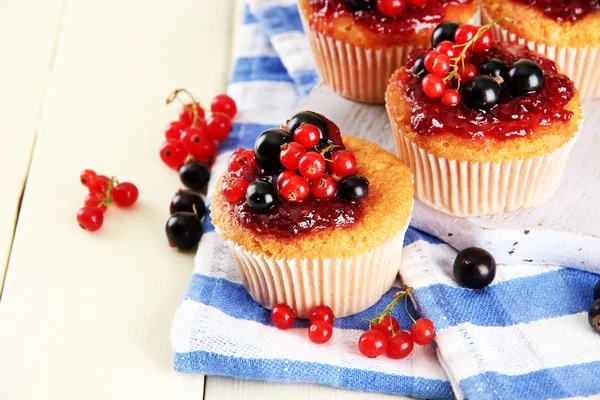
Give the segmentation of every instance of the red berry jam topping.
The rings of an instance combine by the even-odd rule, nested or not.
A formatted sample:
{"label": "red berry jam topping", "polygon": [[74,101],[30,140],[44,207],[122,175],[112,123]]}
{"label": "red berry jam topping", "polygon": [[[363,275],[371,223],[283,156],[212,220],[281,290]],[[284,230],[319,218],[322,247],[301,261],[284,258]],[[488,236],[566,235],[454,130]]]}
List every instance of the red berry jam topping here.
{"label": "red berry jam topping", "polygon": [[317,17],[330,21],[344,14],[352,14],[354,22],[382,35],[400,35],[428,28],[432,28],[444,19],[446,6],[453,4],[464,4],[472,2],[472,0],[429,0],[425,2],[416,0],[405,1],[371,0],[310,0],[310,4]]}
{"label": "red berry jam topping", "polygon": [[596,0],[512,0],[529,6],[533,6],[540,10],[547,16],[559,22],[569,21],[574,22],[584,17],[590,13],[595,11],[600,10],[600,3]]}
{"label": "red berry jam topping", "polygon": [[466,138],[491,138],[499,140],[532,134],[537,126],[570,121],[572,112],[563,108],[574,97],[574,86],[572,80],[558,72],[554,62],[535,54],[525,47],[515,44],[494,44],[489,28],[502,18],[480,28],[469,25],[458,25],[453,22],[444,22],[435,29],[431,39],[436,49],[415,51],[409,57],[406,70],[395,76],[406,88],[405,98],[411,106],[411,125],[418,134],[424,136],[449,133]]}
{"label": "red berry jam topping", "polygon": [[303,111],[293,116],[284,127],[265,130],[256,140],[254,150],[240,149],[233,153],[229,161],[227,174],[223,177],[221,190],[231,212],[241,224],[261,233],[270,233],[288,237],[325,228],[350,226],[361,216],[361,207],[368,194],[368,181],[356,173],[356,160],[352,153],[344,148],[338,127],[322,115],[309,111]]}

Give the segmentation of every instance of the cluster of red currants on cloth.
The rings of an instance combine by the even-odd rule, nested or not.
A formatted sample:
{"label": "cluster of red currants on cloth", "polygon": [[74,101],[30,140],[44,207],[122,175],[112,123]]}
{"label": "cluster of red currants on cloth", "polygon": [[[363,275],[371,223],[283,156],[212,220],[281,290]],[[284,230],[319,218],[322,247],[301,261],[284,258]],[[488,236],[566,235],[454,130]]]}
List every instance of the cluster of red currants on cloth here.
{"label": "cluster of red currants on cloth", "polygon": [[89,191],[84,200],[84,207],[77,212],[77,220],[80,226],[84,229],[92,232],[100,229],[104,221],[104,214],[112,203],[120,207],[126,208],[131,206],[137,201],[139,193],[137,188],[133,183],[127,182],[119,183],[116,177],[110,178],[104,175],[97,175],[95,171],[87,169],[80,174],[80,181]]}

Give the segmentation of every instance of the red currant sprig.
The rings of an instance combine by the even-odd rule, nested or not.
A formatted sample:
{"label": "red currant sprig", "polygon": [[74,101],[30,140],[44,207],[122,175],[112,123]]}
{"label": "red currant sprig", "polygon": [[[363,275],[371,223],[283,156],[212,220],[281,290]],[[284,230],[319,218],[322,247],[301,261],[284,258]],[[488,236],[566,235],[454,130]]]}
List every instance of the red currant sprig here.
{"label": "red currant sprig", "polygon": [[[323,344],[327,342],[331,339],[333,332],[333,324],[335,321],[335,316],[331,308],[324,305],[320,305],[311,309],[309,313],[310,324],[308,330],[308,336],[310,341],[316,344]],[[293,326],[295,319],[295,314],[292,308],[285,304],[277,304],[271,312],[271,320],[274,326],[283,330],[289,329]]]}

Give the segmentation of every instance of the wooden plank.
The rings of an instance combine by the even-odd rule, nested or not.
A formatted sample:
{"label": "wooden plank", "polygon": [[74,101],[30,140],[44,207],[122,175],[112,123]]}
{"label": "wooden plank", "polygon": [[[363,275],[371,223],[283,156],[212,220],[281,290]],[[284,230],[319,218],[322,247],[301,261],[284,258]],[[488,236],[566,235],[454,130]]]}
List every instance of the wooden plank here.
{"label": "wooden plank", "polygon": [[0,197],[0,295],[2,290],[6,268],[10,252],[19,205],[27,173],[49,75],[54,48],[63,10],[63,0],[48,0],[32,6],[32,1],[0,0],[0,57],[3,61],[0,76],[0,119],[2,126],[0,133],[0,148],[4,149],[0,162],[2,193]]}
{"label": "wooden plank", "polygon": [[[202,399],[204,377],[173,372],[169,335],[170,321],[186,290],[192,269],[193,256],[170,249],[164,236],[169,200],[179,186],[177,174],[163,166],[157,154],[165,124],[176,117],[178,109],[164,106],[165,95],[175,87],[186,86],[204,102],[225,89],[228,73],[232,1],[178,0],[160,2],[107,0],[103,1],[68,0],[64,18],[17,230],[0,308],[0,399]],[[82,203],[85,191],[77,181],[80,170],[89,167],[136,183],[140,189],[140,202],[131,210],[109,209],[102,230],[93,235],[83,231],[76,224],[75,213]]]}

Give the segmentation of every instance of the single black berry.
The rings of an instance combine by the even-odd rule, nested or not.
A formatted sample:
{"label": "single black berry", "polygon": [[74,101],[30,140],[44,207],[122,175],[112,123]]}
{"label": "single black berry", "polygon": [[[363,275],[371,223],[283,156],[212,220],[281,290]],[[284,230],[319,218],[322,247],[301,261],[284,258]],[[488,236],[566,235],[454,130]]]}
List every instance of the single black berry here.
{"label": "single black berry", "polygon": [[424,55],[419,57],[415,60],[415,62],[411,70],[412,74],[416,76],[421,78],[428,74],[429,72],[425,67],[424,61],[425,57]]}
{"label": "single black berry", "polygon": [[179,175],[182,183],[187,187],[193,190],[201,190],[205,188],[208,183],[210,179],[210,171],[209,167],[205,164],[201,162],[197,161],[190,161],[183,165],[179,170]]}
{"label": "single black berry", "polygon": [[314,112],[310,111],[303,111],[294,115],[286,124],[287,128],[291,135],[293,135],[296,129],[302,124],[311,124],[316,126],[319,130],[321,134],[321,142],[318,144],[322,144],[322,142],[331,142],[331,136],[329,126],[326,119],[320,115]]}
{"label": "single black berry", "polygon": [[494,58],[487,61],[480,65],[478,71],[480,75],[487,75],[496,78],[501,77],[505,82],[508,78],[508,66],[503,62],[496,58]]}
{"label": "single black berry", "polygon": [[186,212],[193,213],[197,214],[200,219],[204,217],[206,213],[206,206],[204,201],[202,197],[198,194],[194,192],[187,190],[181,190],[175,194],[171,201],[170,208],[170,215],[174,214],[178,212]]}
{"label": "single black berry", "polygon": [[246,200],[247,204],[252,211],[256,213],[263,213],[267,212],[273,208],[277,201],[277,193],[275,188],[268,182],[261,180],[256,180],[248,186],[246,193]]}
{"label": "single black berry", "polygon": [[536,92],[542,89],[544,82],[544,74],[542,68],[536,63],[527,59],[523,59],[515,62],[508,72],[507,86],[509,93],[513,96],[518,96]]}
{"label": "single black berry", "polygon": [[255,158],[258,166],[268,173],[275,173],[283,169],[283,166],[280,161],[280,153],[282,144],[293,142],[293,138],[291,134],[282,129],[273,128],[265,131],[259,135],[254,144]]}
{"label": "single black berry", "polygon": [[461,286],[471,289],[480,289],[485,287],[492,283],[495,277],[496,271],[496,263],[494,257],[487,251],[480,248],[473,247],[462,250],[457,256],[454,262],[453,271],[456,282]]}
{"label": "single black berry", "polygon": [[594,301],[599,300],[600,298],[600,281],[596,284],[593,294]]}
{"label": "single black berry", "polygon": [[600,300],[596,300],[593,304],[589,312],[588,316],[590,325],[599,333],[600,333]]}
{"label": "single black berry", "polygon": [[375,5],[375,0],[347,0],[348,7],[349,7],[351,11],[355,12],[370,9],[374,7]]}
{"label": "single black berry", "polygon": [[201,220],[195,213],[181,212],[177,212],[169,218],[166,224],[166,232],[169,242],[172,246],[182,250],[190,250],[197,246],[203,235],[203,229]]}
{"label": "single black berry", "polygon": [[357,174],[353,174],[343,178],[338,184],[338,191],[337,195],[341,198],[355,204],[361,203],[367,198],[368,194],[368,187],[369,183],[367,179]]}
{"label": "single black berry", "polygon": [[455,42],[455,32],[460,25],[460,23],[455,21],[445,21],[437,26],[433,31],[431,41],[433,49],[440,43],[444,41],[448,41]]}
{"label": "single black berry", "polygon": [[472,109],[479,109],[488,111],[496,105],[497,105],[500,99],[501,92],[501,88],[497,81],[490,76],[481,75],[475,77],[466,83],[462,92],[462,100],[466,107]]}

